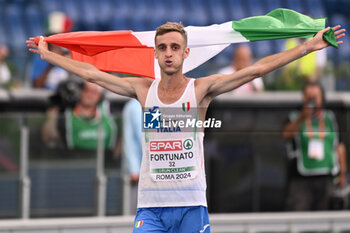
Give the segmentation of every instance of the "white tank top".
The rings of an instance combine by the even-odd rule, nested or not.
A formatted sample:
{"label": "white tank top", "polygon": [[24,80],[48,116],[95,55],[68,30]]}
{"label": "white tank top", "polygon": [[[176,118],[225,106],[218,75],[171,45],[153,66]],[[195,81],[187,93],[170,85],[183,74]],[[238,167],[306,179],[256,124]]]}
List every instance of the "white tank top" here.
{"label": "white tank top", "polygon": [[[192,133],[185,129],[180,132],[173,132],[174,130],[170,130],[166,132],[156,131],[151,132],[144,129],[142,142],[143,150],[143,155],[140,173],[138,200],[138,208],[159,207],[194,206],[207,206],[206,197],[206,186],[204,160],[203,145],[204,132],[200,129],[193,128]],[[160,110],[165,109],[175,109],[176,112],[187,111],[191,108],[196,111],[197,107],[194,84],[194,79],[190,80],[182,96],[175,102],[171,104],[163,104],[158,97],[158,87],[160,80],[156,78],[151,85],[148,91],[145,104],[145,111],[154,107],[158,106]],[[198,120],[198,113],[196,117]]]}

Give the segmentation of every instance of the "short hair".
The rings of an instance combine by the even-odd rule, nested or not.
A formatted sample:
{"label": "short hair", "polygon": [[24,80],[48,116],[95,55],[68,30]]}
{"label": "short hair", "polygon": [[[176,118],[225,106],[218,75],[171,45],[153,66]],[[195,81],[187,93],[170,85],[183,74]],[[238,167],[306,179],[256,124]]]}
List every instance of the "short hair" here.
{"label": "short hair", "polygon": [[167,22],[167,23],[160,26],[156,29],[155,39],[154,39],[156,44],[156,40],[157,36],[165,34],[169,32],[179,32],[182,36],[183,37],[185,42],[185,46],[187,47],[187,33],[182,23],[172,22]]}

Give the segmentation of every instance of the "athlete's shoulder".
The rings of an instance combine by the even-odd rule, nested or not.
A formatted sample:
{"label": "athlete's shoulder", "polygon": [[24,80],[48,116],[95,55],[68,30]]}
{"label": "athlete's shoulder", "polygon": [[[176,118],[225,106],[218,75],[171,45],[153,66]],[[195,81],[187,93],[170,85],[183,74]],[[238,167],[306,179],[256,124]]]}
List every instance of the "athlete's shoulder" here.
{"label": "athlete's shoulder", "polygon": [[133,83],[134,86],[136,90],[137,96],[138,97],[136,97],[142,106],[144,107],[146,101],[147,95],[152,84],[155,80],[155,79],[141,77],[136,79],[139,79]]}
{"label": "athlete's shoulder", "polygon": [[151,85],[152,83],[155,79],[144,77],[137,77],[130,79],[131,80],[131,84],[135,86],[133,87],[140,87],[144,90],[148,90],[148,89]]}
{"label": "athlete's shoulder", "polygon": [[196,78],[194,78],[195,80],[195,85],[199,85],[209,82],[210,79],[211,81],[212,77],[213,79],[215,75],[210,75],[208,76],[204,76]]}
{"label": "athlete's shoulder", "polygon": [[141,78],[144,85],[149,86],[155,81],[155,79],[144,77]]}

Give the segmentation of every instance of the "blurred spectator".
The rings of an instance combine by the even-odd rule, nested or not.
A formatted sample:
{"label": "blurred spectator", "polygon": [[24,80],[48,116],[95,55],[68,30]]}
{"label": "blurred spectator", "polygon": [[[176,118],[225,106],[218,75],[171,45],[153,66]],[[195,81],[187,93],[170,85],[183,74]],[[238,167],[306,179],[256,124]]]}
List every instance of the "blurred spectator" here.
{"label": "blurred spectator", "polygon": [[[252,53],[250,47],[246,45],[238,45],[235,50],[233,54],[232,60],[232,64],[219,70],[218,73],[223,74],[231,74],[244,68],[252,64]],[[241,86],[233,91],[234,94],[244,94],[256,92],[260,92],[264,90],[264,84],[262,79],[261,78],[257,78],[252,81]]]}
{"label": "blurred spectator", "polygon": [[[327,61],[327,55],[326,50],[322,50],[315,52],[311,53],[287,65],[283,69],[283,89],[294,90],[298,90],[302,87],[302,83],[309,81],[315,81],[320,80],[322,73]],[[304,38],[291,38],[286,40],[285,49],[288,50],[293,48],[305,42],[307,40]]]}
{"label": "blurred spectator", "polygon": [[11,73],[9,68],[6,62],[6,59],[9,53],[9,51],[6,45],[0,45],[0,85],[2,86],[6,84],[10,81],[11,77]]}
{"label": "blurred spectator", "polygon": [[125,159],[125,163],[130,180],[130,197],[129,214],[136,214],[137,206],[137,186],[139,179],[139,173],[141,164],[142,154],[142,108],[140,104],[136,99],[132,99],[126,103],[123,109],[123,144],[122,142],[123,150],[123,158]]}
{"label": "blurred spectator", "polygon": [[[65,80],[69,77],[69,73],[63,69],[59,67],[54,66],[41,59],[39,55],[35,55],[33,63],[33,67],[31,77],[32,81],[32,85],[36,88],[42,88],[50,90],[56,90],[57,87],[60,82]],[[59,54],[64,55],[64,51],[61,47],[51,44],[49,44],[49,48],[50,50]]]}
{"label": "blurred spectator", "polygon": [[[43,126],[42,135],[43,140],[46,144],[55,146],[59,145],[63,145],[71,149],[84,149],[91,150],[97,148],[99,134],[98,129],[101,124],[103,129],[104,145],[105,149],[117,150],[118,144],[116,144],[117,128],[113,118],[110,116],[108,103],[103,98],[102,88],[96,84],[85,82],[79,86],[81,86],[81,90],[78,101],[72,108],[68,106],[74,104],[67,104],[67,96],[61,97],[60,101],[55,102],[55,106],[49,108],[47,115],[47,119]],[[71,87],[78,85],[68,81],[66,86],[72,90],[77,89]],[[60,92],[60,95],[65,95],[70,92],[61,90],[65,88],[59,88]],[[62,105],[67,105],[68,107],[63,110]],[[64,116],[60,115],[60,111],[64,111]],[[75,90],[72,96],[76,96]],[[73,102],[75,97],[73,97],[71,101]]]}
{"label": "blurred spectator", "polygon": [[[31,75],[31,79],[33,87],[38,88],[42,88],[50,90],[55,90],[60,82],[65,80],[69,77],[69,73],[63,69],[52,65],[47,62],[42,60],[39,55],[36,54],[33,61],[33,66]],[[72,27],[72,22],[68,16],[61,12],[53,12],[48,16],[47,23],[47,31],[46,36],[58,33],[65,33],[71,31]],[[68,55],[68,51],[56,45],[50,44],[48,49],[61,55]]]}
{"label": "blurred spectator", "polygon": [[287,206],[288,210],[304,211],[305,210],[327,210],[330,204],[330,200],[334,186],[333,185],[333,177],[339,174],[338,181],[338,185],[343,188],[346,183],[346,168],[345,147],[343,143],[339,141],[337,123],[333,113],[329,110],[324,109],[325,98],[322,86],[317,82],[308,82],[303,89],[303,106],[301,111],[296,111],[291,113],[288,121],[283,130],[283,137],[289,140],[289,149],[288,176],[289,180],[288,185],[288,192]]}

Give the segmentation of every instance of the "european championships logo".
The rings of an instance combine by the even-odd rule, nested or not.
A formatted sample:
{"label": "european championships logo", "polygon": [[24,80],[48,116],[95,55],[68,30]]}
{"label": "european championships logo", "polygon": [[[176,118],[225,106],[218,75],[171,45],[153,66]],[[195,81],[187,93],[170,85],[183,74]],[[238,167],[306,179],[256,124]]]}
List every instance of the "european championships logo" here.
{"label": "european championships logo", "polygon": [[159,129],[161,126],[161,113],[158,106],[154,106],[151,110],[150,108],[149,111],[144,111],[144,129]]}

